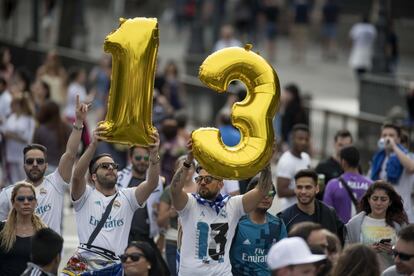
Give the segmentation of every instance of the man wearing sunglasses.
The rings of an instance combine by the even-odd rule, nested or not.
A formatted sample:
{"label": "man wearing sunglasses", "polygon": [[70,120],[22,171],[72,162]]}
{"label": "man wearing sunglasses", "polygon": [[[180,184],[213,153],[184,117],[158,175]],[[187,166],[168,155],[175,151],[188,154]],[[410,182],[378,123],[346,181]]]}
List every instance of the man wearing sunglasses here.
{"label": "man wearing sunglasses", "polygon": [[255,188],[243,195],[233,196],[221,195],[220,190],[223,186],[223,179],[211,175],[201,167],[196,168],[198,175],[195,180],[198,185],[197,194],[184,193],[183,188],[185,181],[185,172],[190,168],[193,161],[192,144],[189,140],[187,159],[174,175],[171,185],[172,204],[177,211],[181,220],[182,230],[182,237],[180,253],[179,275],[232,275],[229,252],[239,219],[244,215],[254,210],[259,203],[267,196],[272,186],[270,165],[261,173],[258,184]]}
{"label": "man wearing sunglasses", "polygon": [[[86,150],[78,162],[73,173],[71,191],[71,195],[76,214],[77,225],[79,240],[81,244],[86,244],[99,222],[108,205],[114,199],[110,212],[102,228],[97,235],[92,244],[94,246],[100,247],[113,252],[117,255],[122,254],[128,243],[128,237],[134,212],[139,208],[143,208],[148,198],[157,187],[159,182],[159,175],[160,171],[158,150],[159,148],[159,137],[158,132],[150,136],[154,142],[149,147],[149,166],[146,180],[136,187],[128,188],[118,188],[116,185],[118,176],[117,173],[118,166],[109,154],[102,154],[94,157],[100,136],[104,131],[103,127],[98,127],[94,132],[94,137],[92,142]],[[94,188],[86,184],[85,175],[88,170],[91,176],[92,183]]]}
{"label": "man wearing sunglasses", "polygon": [[414,224],[409,224],[409,225],[401,229],[398,234],[398,238],[396,243],[393,248],[393,252],[395,265],[390,267],[383,272],[382,276],[412,275],[414,274]]}
{"label": "man wearing sunglasses", "polygon": [[[54,172],[44,177],[47,167],[47,148],[42,145],[36,144],[31,144],[26,146],[23,151],[24,163],[24,168],[26,175],[25,181],[34,185],[36,189],[36,196],[38,204],[36,210],[36,214],[40,216],[44,223],[60,235],[61,231],[61,225],[63,209],[64,194],[68,187],[71,178],[73,166],[75,161],[82,134],[83,126],[88,110],[88,105],[80,102],[77,96],[76,109],[76,119],[73,125],[73,129],[68,139],[65,152],[60,159],[58,167]],[[0,221],[7,219],[8,214],[11,207],[11,194],[14,184],[2,190],[0,194]]]}

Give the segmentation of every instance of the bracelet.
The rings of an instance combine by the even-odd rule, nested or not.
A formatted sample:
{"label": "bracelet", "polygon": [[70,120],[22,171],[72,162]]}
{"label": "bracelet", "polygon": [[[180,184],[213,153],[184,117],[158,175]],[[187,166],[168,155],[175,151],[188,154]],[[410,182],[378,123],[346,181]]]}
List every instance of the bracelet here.
{"label": "bracelet", "polygon": [[158,163],[159,163],[160,159],[159,153],[158,155],[157,153],[156,160],[155,161],[150,159],[151,164],[154,165]]}
{"label": "bracelet", "polygon": [[74,127],[72,128],[79,131],[83,130],[84,126],[82,123],[82,126],[77,126],[74,122],[72,126]]}
{"label": "bracelet", "polygon": [[187,163],[186,161],[187,161],[186,159],[183,163],[183,166],[187,168],[190,168],[191,167],[191,163]]}

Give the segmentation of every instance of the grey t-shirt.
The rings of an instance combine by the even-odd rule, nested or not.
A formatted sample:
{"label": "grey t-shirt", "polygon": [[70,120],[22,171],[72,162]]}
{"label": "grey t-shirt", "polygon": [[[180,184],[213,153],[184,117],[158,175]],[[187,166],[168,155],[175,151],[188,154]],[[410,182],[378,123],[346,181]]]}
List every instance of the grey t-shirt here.
{"label": "grey t-shirt", "polygon": [[390,267],[383,271],[384,272],[380,275],[383,276],[403,276],[406,274],[401,274],[396,271],[396,266],[394,265]]}

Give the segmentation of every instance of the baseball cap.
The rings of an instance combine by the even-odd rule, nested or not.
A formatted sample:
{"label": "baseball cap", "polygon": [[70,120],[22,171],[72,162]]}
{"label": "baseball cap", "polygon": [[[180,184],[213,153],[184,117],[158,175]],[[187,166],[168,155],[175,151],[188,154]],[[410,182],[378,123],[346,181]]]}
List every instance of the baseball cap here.
{"label": "baseball cap", "polygon": [[292,237],[283,239],[272,246],[268,254],[267,263],[271,270],[274,270],[291,265],[295,265],[311,263],[317,262],[326,258],[326,255],[320,255],[312,254],[307,244],[302,238],[298,237]]}

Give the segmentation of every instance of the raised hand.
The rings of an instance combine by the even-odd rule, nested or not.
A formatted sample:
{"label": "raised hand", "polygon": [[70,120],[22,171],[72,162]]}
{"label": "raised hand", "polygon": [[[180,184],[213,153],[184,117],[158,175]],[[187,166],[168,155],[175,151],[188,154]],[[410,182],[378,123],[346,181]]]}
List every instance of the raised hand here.
{"label": "raised hand", "polygon": [[89,104],[83,103],[80,102],[80,96],[78,95],[76,95],[76,108],[75,112],[76,116],[76,123],[80,123],[79,124],[83,123],[86,119],[87,113],[91,105],[89,102]]}
{"label": "raised hand", "polygon": [[149,145],[149,149],[151,157],[153,155],[158,155],[160,143],[160,140],[158,131],[156,128],[156,131],[152,134],[150,134],[151,139],[154,141],[153,143]]}
{"label": "raised hand", "polygon": [[187,143],[186,147],[188,152],[187,155],[187,161],[190,163],[192,163],[194,159],[192,145],[192,139],[190,138]]}

